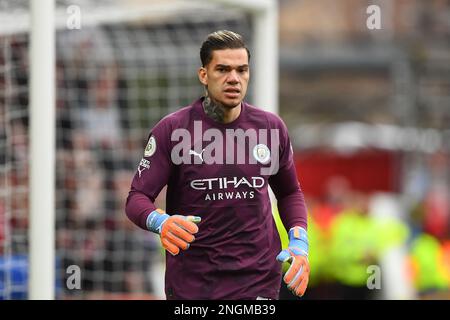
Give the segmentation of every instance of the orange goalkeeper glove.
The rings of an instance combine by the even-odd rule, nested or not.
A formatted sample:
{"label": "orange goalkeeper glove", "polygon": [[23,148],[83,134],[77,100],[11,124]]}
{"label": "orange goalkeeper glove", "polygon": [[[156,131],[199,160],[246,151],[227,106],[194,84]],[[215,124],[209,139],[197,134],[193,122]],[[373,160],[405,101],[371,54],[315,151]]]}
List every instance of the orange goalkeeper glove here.
{"label": "orange goalkeeper glove", "polygon": [[308,243],[306,230],[300,227],[292,227],[289,232],[289,239],[290,241],[287,249],[281,251],[276,258],[279,262],[290,262],[291,264],[283,279],[289,289],[297,296],[303,296],[306,290],[309,280],[310,268],[308,258]]}
{"label": "orange goalkeeper glove", "polygon": [[194,234],[198,232],[198,228],[196,224],[201,221],[201,217],[195,216],[189,216],[175,215],[171,216],[167,214],[162,210],[156,208],[147,218],[147,227],[149,230],[159,234],[162,246],[173,255],[177,255],[180,251],[180,249],[187,250],[192,242],[195,240]]}

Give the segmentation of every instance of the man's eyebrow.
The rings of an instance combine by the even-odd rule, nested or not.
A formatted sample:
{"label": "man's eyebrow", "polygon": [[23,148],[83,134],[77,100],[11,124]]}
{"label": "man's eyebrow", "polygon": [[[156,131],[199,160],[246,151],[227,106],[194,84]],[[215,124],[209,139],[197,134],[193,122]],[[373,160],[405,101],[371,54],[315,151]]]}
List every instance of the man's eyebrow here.
{"label": "man's eyebrow", "polygon": [[[233,67],[231,65],[223,64],[218,64],[214,67],[217,68],[229,68]],[[247,64],[242,64],[244,65],[239,65],[235,67],[237,68],[247,68],[250,66]]]}

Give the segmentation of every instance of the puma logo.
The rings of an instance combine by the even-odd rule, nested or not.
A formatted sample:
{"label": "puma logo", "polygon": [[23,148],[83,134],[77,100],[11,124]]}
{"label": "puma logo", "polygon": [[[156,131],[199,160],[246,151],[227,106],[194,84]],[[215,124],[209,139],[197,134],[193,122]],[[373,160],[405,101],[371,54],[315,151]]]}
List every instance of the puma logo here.
{"label": "puma logo", "polygon": [[138,170],[139,178],[140,178],[142,173],[145,169],[149,169],[150,167],[150,161],[143,158],[142,158],[140,163],[137,169]]}
{"label": "puma logo", "polygon": [[141,166],[139,166],[138,169],[139,177],[141,177],[142,172],[147,168],[143,168],[141,171]]}
{"label": "puma logo", "polygon": [[189,155],[192,155],[197,156],[201,159],[202,163],[204,162],[203,157],[203,153],[205,150],[204,148],[201,153],[197,153],[197,152],[193,150],[189,150]]}

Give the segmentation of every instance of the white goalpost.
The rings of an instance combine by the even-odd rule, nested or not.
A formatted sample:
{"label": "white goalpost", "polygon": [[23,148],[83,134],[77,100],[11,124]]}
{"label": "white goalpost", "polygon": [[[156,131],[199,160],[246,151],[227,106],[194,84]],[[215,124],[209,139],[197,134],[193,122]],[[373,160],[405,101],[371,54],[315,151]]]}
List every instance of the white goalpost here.
{"label": "white goalpost", "polygon": [[[162,256],[159,244],[153,236],[129,226],[122,205],[145,137],[150,127],[168,113],[192,101],[203,91],[196,78],[199,46],[209,32],[219,29],[230,29],[243,34],[252,52],[252,77],[248,98],[249,102],[274,113],[278,112],[278,6],[275,0],[247,1],[225,0],[148,0],[76,1],[54,0],[33,0],[29,2],[9,2],[0,9],[0,153],[6,155],[0,161],[0,201],[0,299],[51,299],[129,297],[163,298],[162,286],[163,276],[157,262]],[[79,6],[81,15],[81,29],[69,30],[67,26],[68,6]],[[81,288],[67,289],[68,267],[75,265],[81,269]]]}
{"label": "white goalpost", "polygon": [[29,298],[42,300],[54,299],[55,225],[55,116],[55,32],[54,17],[55,7],[54,0],[32,0],[31,4],[30,45],[30,137],[30,205],[29,245],[30,257],[29,280]]}

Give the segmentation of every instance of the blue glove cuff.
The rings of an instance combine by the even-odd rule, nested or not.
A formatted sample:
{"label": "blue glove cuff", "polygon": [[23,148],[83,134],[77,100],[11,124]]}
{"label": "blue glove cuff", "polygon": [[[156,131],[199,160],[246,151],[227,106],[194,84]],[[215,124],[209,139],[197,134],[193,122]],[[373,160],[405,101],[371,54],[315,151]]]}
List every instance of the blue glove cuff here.
{"label": "blue glove cuff", "polygon": [[159,212],[157,210],[153,210],[148,216],[146,222],[147,229],[155,233],[156,233],[160,234],[163,223],[170,217],[169,215],[165,213]]}
{"label": "blue glove cuff", "polygon": [[289,230],[289,248],[294,254],[308,256],[309,243],[308,242],[307,233],[305,229],[301,227],[294,227]]}

